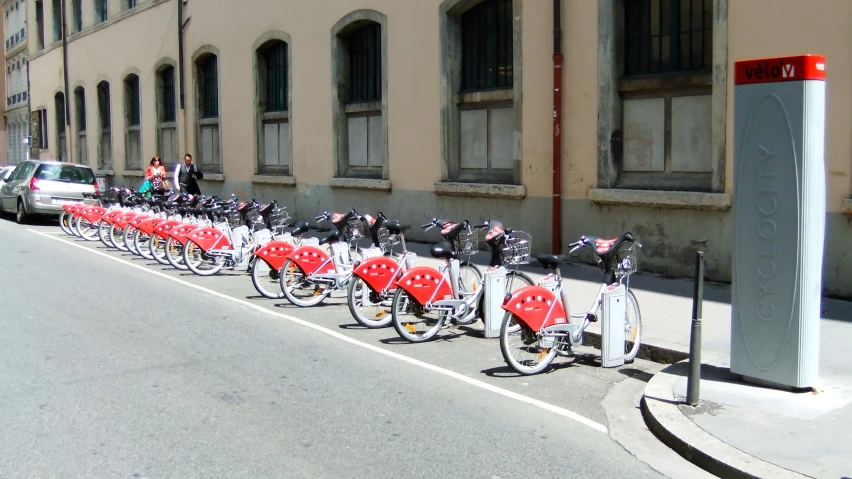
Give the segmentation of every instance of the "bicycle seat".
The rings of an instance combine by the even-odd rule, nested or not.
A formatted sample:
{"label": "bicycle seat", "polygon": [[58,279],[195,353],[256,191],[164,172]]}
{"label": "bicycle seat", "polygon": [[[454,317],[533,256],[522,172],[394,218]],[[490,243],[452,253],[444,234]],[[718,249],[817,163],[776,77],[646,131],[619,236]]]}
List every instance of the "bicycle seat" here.
{"label": "bicycle seat", "polygon": [[586,239],[587,244],[591,245],[594,252],[597,256],[604,260],[608,259],[609,255],[615,251],[617,251],[622,244],[627,241],[636,241],[631,232],[627,232],[616,238],[608,239],[591,236],[587,236]]}
{"label": "bicycle seat", "polygon": [[537,261],[546,269],[551,269],[555,270],[569,259],[567,255],[541,254],[537,256]]}
{"label": "bicycle seat", "polygon": [[412,227],[408,224],[402,225],[396,220],[385,222],[383,226],[385,226],[391,234],[399,235]]}
{"label": "bicycle seat", "polygon": [[442,241],[437,243],[430,248],[430,253],[434,258],[441,259],[456,259],[458,256],[453,247],[448,241]]}
{"label": "bicycle seat", "polygon": [[290,234],[293,236],[299,236],[308,231],[310,227],[309,223],[308,223],[304,221],[300,221],[295,224],[295,228]]}
{"label": "bicycle seat", "polygon": [[340,239],[341,235],[339,231],[332,231],[324,238],[320,240],[319,244],[322,245],[329,243],[337,242],[341,240]]}

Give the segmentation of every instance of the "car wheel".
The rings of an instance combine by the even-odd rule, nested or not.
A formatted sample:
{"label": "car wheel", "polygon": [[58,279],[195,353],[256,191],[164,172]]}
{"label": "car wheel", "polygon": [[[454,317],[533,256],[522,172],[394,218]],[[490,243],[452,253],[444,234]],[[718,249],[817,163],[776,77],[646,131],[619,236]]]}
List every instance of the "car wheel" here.
{"label": "car wheel", "polygon": [[25,208],[22,200],[20,198],[18,202],[17,209],[16,220],[18,224],[23,224],[27,222],[28,216],[26,212],[25,213]]}

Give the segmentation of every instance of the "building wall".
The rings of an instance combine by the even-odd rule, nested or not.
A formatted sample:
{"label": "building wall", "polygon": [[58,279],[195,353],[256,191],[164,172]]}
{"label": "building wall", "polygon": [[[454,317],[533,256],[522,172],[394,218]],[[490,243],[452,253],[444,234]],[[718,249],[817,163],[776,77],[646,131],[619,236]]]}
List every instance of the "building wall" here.
{"label": "building wall", "polygon": [[[245,5],[223,0],[187,3],[186,16],[192,18],[185,33],[185,122],[180,115],[179,151],[198,155],[194,58],[207,52],[217,52],[219,65],[219,119],[222,174],[208,174],[201,188],[207,193],[235,193],[242,197],[277,198],[303,219],[327,210],[379,211],[412,223],[439,215],[474,221],[495,216],[509,226],[532,233],[536,252],[550,250],[552,162],[552,2],[516,0],[513,16],[520,26],[515,44],[523,61],[514,65],[518,90],[512,100],[519,109],[513,158],[518,161],[517,184],[489,185],[446,182],[446,90],[441,72],[449,51],[441,40],[442,10],[475,1],[388,0],[320,2],[253,0]],[[686,193],[661,187],[643,190],[612,187],[602,169],[611,143],[602,140],[600,120],[614,112],[600,109],[609,70],[598,46],[607,39],[606,15],[620,0],[563,0],[562,166],[562,244],[585,234],[615,236],[629,229],[644,241],[643,266],[649,270],[677,276],[691,275],[694,250],[706,250],[710,279],[730,280],[733,173],[733,62],[745,58],[813,52],[827,55],[828,95],[826,162],[828,184],[825,289],[832,294],[852,295],[852,286],[840,274],[852,265],[852,257],[844,251],[852,236],[843,208],[852,191],[852,141],[848,132],[852,126],[849,89],[852,64],[844,21],[852,11],[852,4],[843,0],[751,0],[747,2],[714,0],[717,34],[713,56],[723,62],[712,71],[714,116],[713,147],[719,158],[711,190]],[[132,71],[140,76],[143,163],[156,153],[156,67],[178,63],[176,1],[142,0],[134,11],[124,11],[119,0],[109,0],[109,20],[96,26],[92,2],[83,2],[83,32],[69,36],[69,89],[86,88],[88,163],[96,165],[98,148],[96,84],[107,80],[111,86],[113,168],[105,172],[118,184],[141,183],[140,173],[125,169],[125,124],[122,80]],[[379,179],[335,178],[337,119],[332,99],[332,29],[343,18],[359,9],[373,10],[386,18],[386,93],[387,169]],[[292,144],[290,176],[257,175],[258,149],[254,49],[272,32],[281,32],[290,38],[290,136]],[[51,147],[41,153],[45,158],[56,154],[54,94],[63,90],[62,51],[47,33],[47,48],[31,53],[32,109],[47,108]],[[53,18],[50,1],[45,1],[45,19]],[[414,230],[412,239],[435,239]],[[75,114],[68,132],[75,132]]]}
{"label": "building wall", "polygon": [[27,2],[20,0],[4,0],[3,5],[4,14],[5,64],[5,100],[4,121],[6,129],[4,150],[10,164],[17,164],[26,159],[27,149],[23,142],[29,136],[28,89],[27,60],[29,33],[27,26]]}

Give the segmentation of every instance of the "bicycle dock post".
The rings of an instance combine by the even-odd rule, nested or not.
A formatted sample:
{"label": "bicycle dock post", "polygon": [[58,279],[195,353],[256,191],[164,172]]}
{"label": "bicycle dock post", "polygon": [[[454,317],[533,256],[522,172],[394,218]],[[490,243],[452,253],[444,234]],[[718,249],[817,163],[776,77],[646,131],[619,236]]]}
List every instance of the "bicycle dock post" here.
{"label": "bicycle dock post", "polygon": [[691,332],[690,343],[689,366],[686,403],[692,406],[696,406],[699,401],[701,358],[701,325],[703,294],[704,268],[703,252],[699,250],[696,254],[696,264]]}

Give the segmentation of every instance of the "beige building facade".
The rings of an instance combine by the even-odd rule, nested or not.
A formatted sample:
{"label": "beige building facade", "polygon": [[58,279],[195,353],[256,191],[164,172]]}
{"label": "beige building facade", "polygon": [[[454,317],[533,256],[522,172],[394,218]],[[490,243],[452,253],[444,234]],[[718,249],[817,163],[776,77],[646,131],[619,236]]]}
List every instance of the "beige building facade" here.
{"label": "beige building facade", "polygon": [[[554,135],[558,135],[561,194],[560,236],[563,246],[583,234],[614,236],[630,230],[644,241],[643,269],[673,276],[690,276],[695,249],[706,251],[710,279],[731,280],[733,161],[733,62],[740,59],[808,53],[827,56],[828,98],[826,147],[827,217],[824,287],[829,294],[852,296],[852,283],[842,275],[852,267],[852,225],[852,134],[852,33],[844,23],[852,13],[852,2],[841,0],[561,0],[561,123],[554,129],[554,2],[541,0],[190,0],[183,3],[183,69],[179,58],[179,0],[67,0],[67,71],[59,28],[62,0],[27,0],[30,22],[47,32],[43,45],[29,36],[32,112],[44,112],[47,146],[35,152],[40,156],[89,163],[116,184],[139,185],[148,160],[157,153],[172,165],[190,151],[206,177],[200,184],[205,193],[279,200],[303,219],[327,210],[378,211],[417,225],[434,216],[475,221],[492,217],[532,234],[536,253],[551,250]],[[413,239],[435,239],[412,230]]]}

